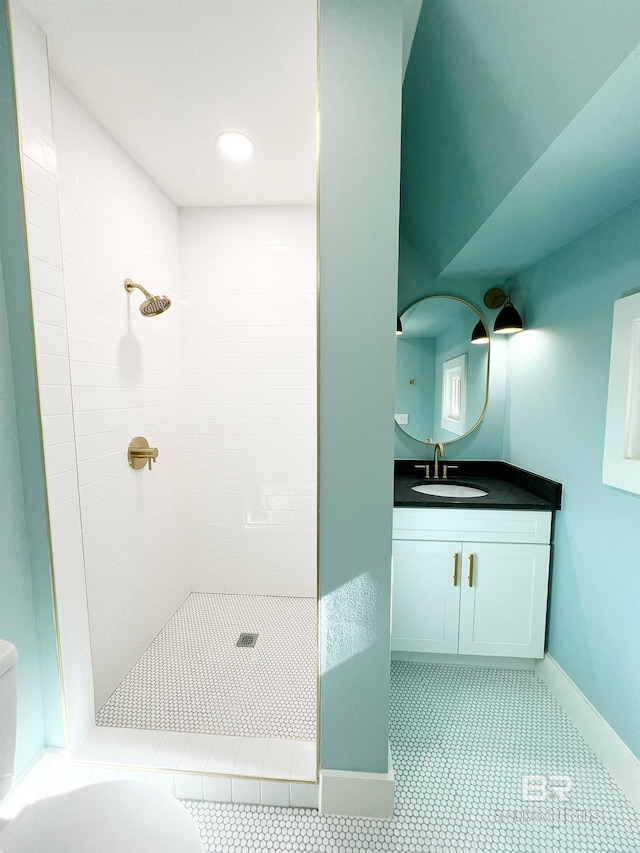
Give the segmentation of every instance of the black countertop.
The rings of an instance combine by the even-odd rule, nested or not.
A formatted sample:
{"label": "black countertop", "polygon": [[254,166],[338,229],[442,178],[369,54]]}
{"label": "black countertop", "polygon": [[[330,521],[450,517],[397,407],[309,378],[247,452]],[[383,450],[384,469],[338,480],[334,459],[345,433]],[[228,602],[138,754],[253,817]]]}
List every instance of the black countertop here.
{"label": "black countertop", "polygon": [[[557,510],[561,508],[562,485],[556,482],[501,461],[444,460],[441,464],[458,466],[456,471],[450,471],[446,480],[424,479],[424,472],[416,469],[416,465],[424,464],[423,460],[395,460],[394,507],[422,507],[439,508],[450,507],[476,509]],[[458,483],[481,488],[486,491],[488,495],[471,498],[440,497],[418,493],[412,490],[414,485],[436,482]],[[432,459],[427,462],[433,471]]]}

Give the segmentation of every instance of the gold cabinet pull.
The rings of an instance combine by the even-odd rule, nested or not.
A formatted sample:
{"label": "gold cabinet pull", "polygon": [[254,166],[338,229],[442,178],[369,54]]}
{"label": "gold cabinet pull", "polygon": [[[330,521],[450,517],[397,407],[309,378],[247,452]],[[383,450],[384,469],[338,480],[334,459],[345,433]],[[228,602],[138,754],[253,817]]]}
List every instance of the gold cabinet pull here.
{"label": "gold cabinet pull", "polygon": [[474,560],[474,554],[469,554],[469,572],[468,581],[469,587],[473,587]]}
{"label": "gold cabinet pull", "polygon": [[458,585],[459,561],[460,554],[455,552],[454,557],[454,566],[453,583],[454,587]]}

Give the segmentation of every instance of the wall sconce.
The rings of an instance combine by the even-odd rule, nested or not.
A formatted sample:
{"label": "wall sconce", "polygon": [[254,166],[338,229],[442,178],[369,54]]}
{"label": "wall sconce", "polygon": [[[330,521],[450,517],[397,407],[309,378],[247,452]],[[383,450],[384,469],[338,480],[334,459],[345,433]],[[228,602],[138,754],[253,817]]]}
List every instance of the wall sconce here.
{"label": "wall sconce", "polygon": [[483,321],[479,319],[472,332],[470,344],[480,345],[489,343],[489,336],[488,331]]}
{"label": "wall sconce", "polygon": [[499,334],[510,334],[519,332],[523,330],[523,323],[520,315],[513,305],[508,295],[500,288],[492,288],[485,293],[484,300],[484,304],[489,308],[493,310],[502,307],[502,309],[495,320],[493,332]]}
{"label": "wall sconce", "polygon": [[403,330],[401,320],[399,314],[397,317],[397,324],[396,335],[399,336],[403,334]]}

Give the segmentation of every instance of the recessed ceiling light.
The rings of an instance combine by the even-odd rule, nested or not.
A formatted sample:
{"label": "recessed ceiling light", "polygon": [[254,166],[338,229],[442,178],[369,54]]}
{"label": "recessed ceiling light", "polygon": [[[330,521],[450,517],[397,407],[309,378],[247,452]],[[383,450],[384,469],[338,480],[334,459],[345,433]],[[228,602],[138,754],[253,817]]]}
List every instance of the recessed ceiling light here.
{"label": "recessed ceiling light", "polygon": [[217,137],[217,144],[220,150],[230,159],[238,161],[243,161],[249,159],[252,155],[255,149],[253,141],[247,135],[234,131],[224,132]]}

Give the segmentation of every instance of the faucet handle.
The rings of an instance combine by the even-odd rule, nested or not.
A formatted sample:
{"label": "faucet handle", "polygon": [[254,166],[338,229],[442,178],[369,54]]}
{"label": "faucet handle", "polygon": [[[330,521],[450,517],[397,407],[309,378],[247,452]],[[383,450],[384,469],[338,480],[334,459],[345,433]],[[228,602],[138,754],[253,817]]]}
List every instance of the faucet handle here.
{"label": "faucet handle", "polygon": [[156,462],[158,457],[158,448],[149,448],[148,463],[148,467],[151,472],[152,468],[152,463]]}
{"label": "faucet handle", "polygon": [[421,464],[419,465],[415,465],[413,466],[417,469],[424,469],[425,471],[425,479],[429,479],[429,464]]}
{"label": "faucet handle", "polygon": [[443,474],[442,478],[447,480],[447,475],[449,470],[457,469],[459,465],[443,465]]}

